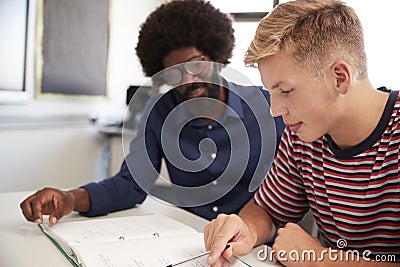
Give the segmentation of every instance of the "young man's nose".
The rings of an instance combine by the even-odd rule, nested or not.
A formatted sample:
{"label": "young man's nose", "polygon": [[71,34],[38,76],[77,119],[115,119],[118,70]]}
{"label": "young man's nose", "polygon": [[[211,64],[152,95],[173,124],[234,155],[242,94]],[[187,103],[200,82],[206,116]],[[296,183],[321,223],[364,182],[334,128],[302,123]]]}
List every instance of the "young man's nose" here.
{"label": "young man's nose", "polygon": [[278,100],[277,100],[271,96],[270,111],[271,116],[275,117],[287,115],[288,113],[288,109]]}

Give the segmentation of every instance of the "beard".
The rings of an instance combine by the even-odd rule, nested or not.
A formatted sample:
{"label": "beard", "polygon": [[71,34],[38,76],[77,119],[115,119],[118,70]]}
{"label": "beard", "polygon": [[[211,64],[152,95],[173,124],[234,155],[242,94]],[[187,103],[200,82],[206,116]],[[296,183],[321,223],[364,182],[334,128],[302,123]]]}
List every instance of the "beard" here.
{"label": "beard", "polygon": [[[197,117],[212,117],[217,107],[220,103],[215,100],[219,99],[221,89],[220,85],[207,83],[198,82],[200,83],[194,83],[184,89],[183,93],[181,94],[184,101],[191,99],[195,99],[197,101],[193,104],[185,105],[185,107],[188,111],[188,112]],[[193,98],[192,93],[198,89],[204,89],[204,93],[202,95],[194,97]]]}
{"label": "beard", "polygon": [[217,99],[219,98],[220,90],[220,86],[215,84],[200,82],[196,82],[198,83],[194,83],[191,85],[186,87],[183,92],[182,95],[184,101],[187,100],[194,98],[191,96],[193,92],[200,88],[204,88],[205,90],[203,97],[207,97]]}

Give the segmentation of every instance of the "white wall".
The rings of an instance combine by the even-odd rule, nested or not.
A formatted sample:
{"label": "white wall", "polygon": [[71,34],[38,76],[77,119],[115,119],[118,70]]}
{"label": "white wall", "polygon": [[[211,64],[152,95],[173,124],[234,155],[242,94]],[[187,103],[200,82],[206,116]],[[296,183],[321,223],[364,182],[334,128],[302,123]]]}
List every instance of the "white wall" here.
{"label": "white wall", "polygon": [[[235,36],[236,38],[235,43],[235,47],[233,51],[233,56],[231,62],[228,67],[233,69],[236,72],[238,72],[244,76],[242,77],[247,79],[238,78],[238,75],[234,74],[230,76],[226,75],[227,79],[233,80],[235,82],[241,84],[253,85],[257,85],[261,86],[262,84],[258,69],[251,67],[246,67],[244,64],[244,56],[255,34],[259,22],[234,22],[233,27],[235,31]],[[244,80],[248,80],[247,82]]]}
{"label": "white wall", "polygon": [[[385,86],[394,90],[400,90],[400,79],[398,73],[398,65],[400,61],[400,53],[399,49],[400,41],[400,36],[397,34],[400,23],[399,9],[400,11],[400,2],[397,0],[368,1],[354,0],[341,0],[354,8],[361,21],[363,26],[365,43],[368,65],[368,71],[370,80],[375,87]],[[288,2],[288,0],[279,0],[280,3]]]}
{"label": "white wall", "polygon": [[[249,45],[253,38],[258,25],[258,21],[248,21],[242,20],[233,22],[233,27],[235,31],[235,45],[231,62],[228,66],[228,68],[224,70],[223,74],[227,79],[239,84],[254,85],[262,85],[260,76],[257,68],[245,67],[243,62],[245,53],[247,50]],[[249,1],[237,0],[209,0],[212,4],[223,12],[228,13],[263,12],[268,12],[272,10],[274,0],[253,0]]]}
{"label": "white wall", "polygon": [[75,187],[93,179],[105,177],[105,169],[103,165],[104,145],[105,141],[103,137],[99,135],[94,127],[88,127],[86,122],[65,123],[62,125],[53,125],[37,124],[31,127],[25,125],[23,130],[16,128],[4,129],[0,130],[0,168],[1,172],[0,179],[0,192],[26,190],[35,190],[47,186],[53,186],[61,188],[66,188]]}
{"label": "white wall", "polygon": [[[144,22],[148,14],[154,10],[162,1],[158,0],[135,1],[129,0],[117,0],[115,1],[110,1],[112,4],[112,9],[110,35],[110,55],[108,64],[109,70],[109,84],[113,101],[119,104],[125,103],[125,91],[129,85],[140,85],[149,80],[143,76],[142,69],[138,60],[135,49],[139,32],[140,25]],[[124,94],[119,93],[123,90]]]}
{"label": "white wall", "polygon": [[365,43],[368,62],[368,71],[371,82],[375,87],[386,86],[391,89],[400,90],[399,66],[400,58],[400,53],[399,49],[400,43],[400,37],[398,33],[398,27],[400,24],[400,18],[399,14],[400,6],[400,2],[396,0],[368,1],[351,0],[344,1],[354,8],[360,18],[363,26],[365,38]]}

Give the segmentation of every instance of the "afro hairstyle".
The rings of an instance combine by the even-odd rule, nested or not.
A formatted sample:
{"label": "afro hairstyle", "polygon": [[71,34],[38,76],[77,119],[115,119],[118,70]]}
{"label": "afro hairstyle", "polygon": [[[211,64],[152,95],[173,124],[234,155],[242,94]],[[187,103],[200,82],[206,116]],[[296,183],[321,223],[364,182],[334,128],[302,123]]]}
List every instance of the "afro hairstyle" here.
{"label": "afro hairstyle", "polygon": [[228,64],[231,57],[234,44],[234,32],[231,18],[204,0],[175,0],[163,4],[150,14],[141,26],[136,52],[146,76],[150,77],[164,69],[162,59],[170,52],[177,49],[185,47],[194,47],[208,56],[214,61],[223,64]]}

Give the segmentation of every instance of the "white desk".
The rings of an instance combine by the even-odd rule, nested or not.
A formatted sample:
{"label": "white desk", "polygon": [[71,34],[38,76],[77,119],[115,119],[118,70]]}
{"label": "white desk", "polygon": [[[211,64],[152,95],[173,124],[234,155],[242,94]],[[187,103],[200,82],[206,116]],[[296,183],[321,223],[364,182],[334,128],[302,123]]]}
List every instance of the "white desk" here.
{"label": "white desk", "polygon": [[[30,192],[13,192],[11,193],[0,193],[0,210],[2,217],[0,221],[0,266],[5,267],[34,267],[38,266],[43,267],[57,267],[61,266],[70,267],[71,265],[68,261],[41,231],[36,224],[27,222],[23,216],[19,206],[20,202],[32,193]],[[175,207],[164,204],[152,198],[148,197],[144,203],[136,208],[109,214],[101,217],[115,217],[147,213],[163,214],[164,215],[186,224],[201,232],[208,221],[191,213]],[[271,264],[259,261],[256,252],[260,249],[254,249],[251,255],[246,257],[246,261],[253,266],[271,266]],[[85,220],[89,218],[80,216],[75,212],[61,220]]]}

